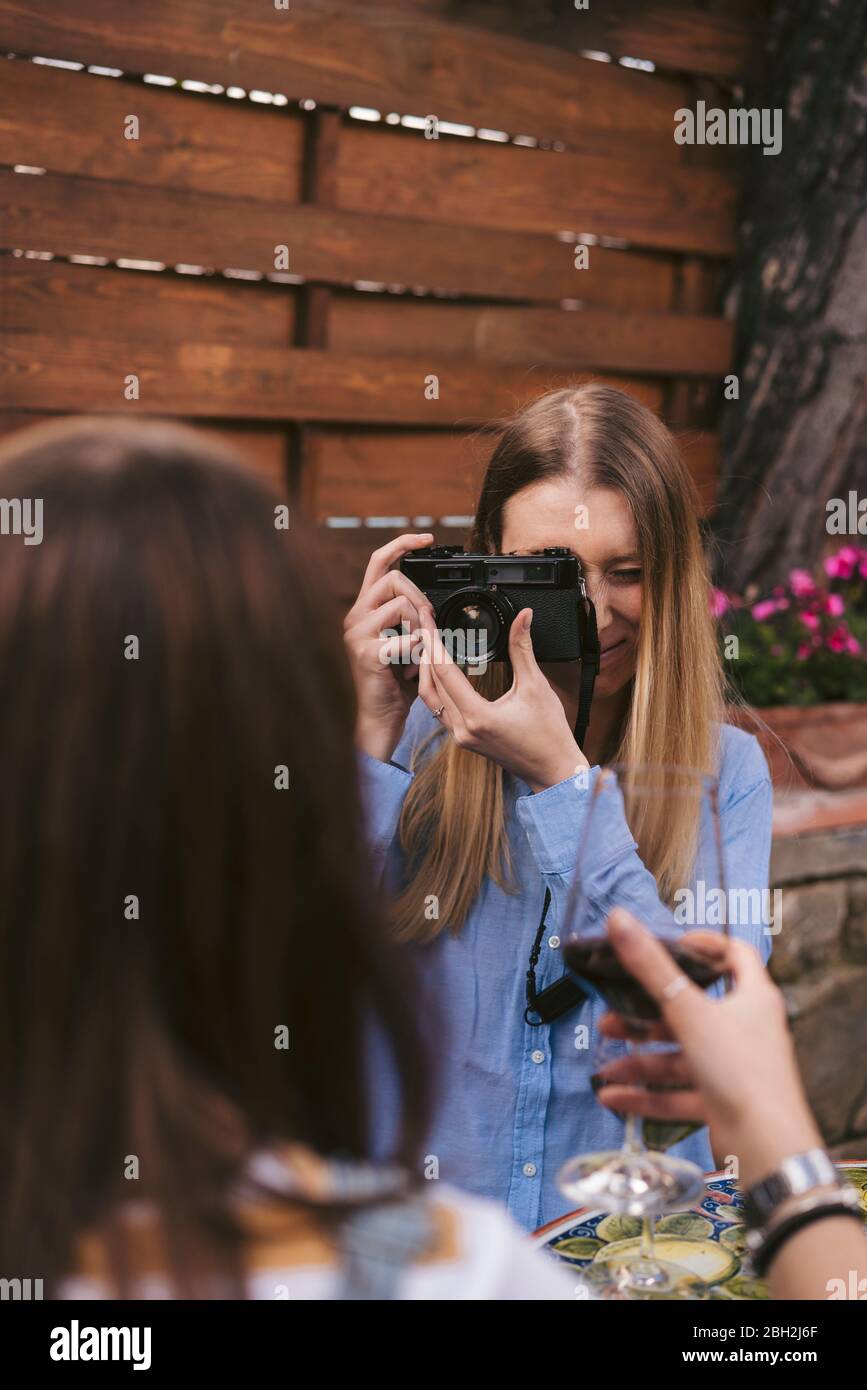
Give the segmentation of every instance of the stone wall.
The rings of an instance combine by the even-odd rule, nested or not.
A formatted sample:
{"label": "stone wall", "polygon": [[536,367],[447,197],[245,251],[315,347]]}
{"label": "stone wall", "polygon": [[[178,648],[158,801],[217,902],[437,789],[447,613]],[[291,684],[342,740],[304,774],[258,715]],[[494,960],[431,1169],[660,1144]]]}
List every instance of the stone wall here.
{"label": "stone wall", "polygon": [[782,929],[773,939],[771,971],[786,996],[800,1063],[809,1097],[829,1147],[839,1157],[867,1160],[867,825],[775,839],[771,865],[771,883],[782,890]]}

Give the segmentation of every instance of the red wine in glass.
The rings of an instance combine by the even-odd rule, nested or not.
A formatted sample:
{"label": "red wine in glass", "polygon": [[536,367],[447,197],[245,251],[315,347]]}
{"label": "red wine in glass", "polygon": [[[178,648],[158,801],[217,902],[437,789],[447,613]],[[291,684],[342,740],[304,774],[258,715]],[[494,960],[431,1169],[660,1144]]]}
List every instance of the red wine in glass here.
{"label": "red wine in glass", "polygon": [[[569,971],[598,990],[604,997],[612,1010],[627,1019],[645,1022],[658,1020],[661,1016],[658,1006],[644,988],[626,969],[618,958],[607,934],[599,933],[570,939],[564,945],[564,959]],[[722,977],[724,972],[683,946],[679,938],[657,935],[656,939],[668,950],[677,966],[699,987],[706,989]]]}

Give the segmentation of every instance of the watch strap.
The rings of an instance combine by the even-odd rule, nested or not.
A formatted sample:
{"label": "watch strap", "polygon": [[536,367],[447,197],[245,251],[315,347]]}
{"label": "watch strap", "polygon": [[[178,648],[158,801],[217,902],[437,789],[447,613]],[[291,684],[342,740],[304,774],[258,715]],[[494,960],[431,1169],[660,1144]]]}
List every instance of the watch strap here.
{"label": "watch strap", "polygon": [[784,1159],[779,1168],[747,1190],[744,1196],[744,1213],[747,1226],[754,1228],[764,1228],[777,1207],[788,1198],[800,1195],[816,1188],[830,1186],[840,1188],[842,1184],[836,1167],[825,1150],[819,1147]]}

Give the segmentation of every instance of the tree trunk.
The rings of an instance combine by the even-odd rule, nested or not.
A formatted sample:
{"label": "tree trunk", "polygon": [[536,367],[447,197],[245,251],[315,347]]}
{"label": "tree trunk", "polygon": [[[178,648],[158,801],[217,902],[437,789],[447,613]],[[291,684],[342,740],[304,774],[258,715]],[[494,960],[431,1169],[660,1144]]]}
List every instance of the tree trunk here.
{"label": "tree trunk", "polygon": [[736,590],[753,582],[766,591],[796,565],[812,565],[829,545],[826,502],[853,489],[867,496],[867,78],[867,7],[862,0],[773,0],[768,17],[766,74],[759,89],[747,88],[745,105],[782,109],[782,151],[765,157],[760,146],[749,147],[738,253],[733,276],[740,398],[722,404],[723,459],[719,510],[714,524],[720,543],[718,582]]}

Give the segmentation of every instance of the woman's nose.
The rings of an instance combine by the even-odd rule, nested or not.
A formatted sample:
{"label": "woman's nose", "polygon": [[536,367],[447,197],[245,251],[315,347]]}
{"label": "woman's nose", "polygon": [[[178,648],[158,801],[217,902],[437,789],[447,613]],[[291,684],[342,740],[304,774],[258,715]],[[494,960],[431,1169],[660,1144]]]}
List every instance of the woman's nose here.
{"label": "woman's nose", "polygon": [[587,593],[596,610],[597,629],[601,632],[609,625],[612,616],[610,604],[610,591],[603,577],[597,576],[588,576],[586,580]]}

